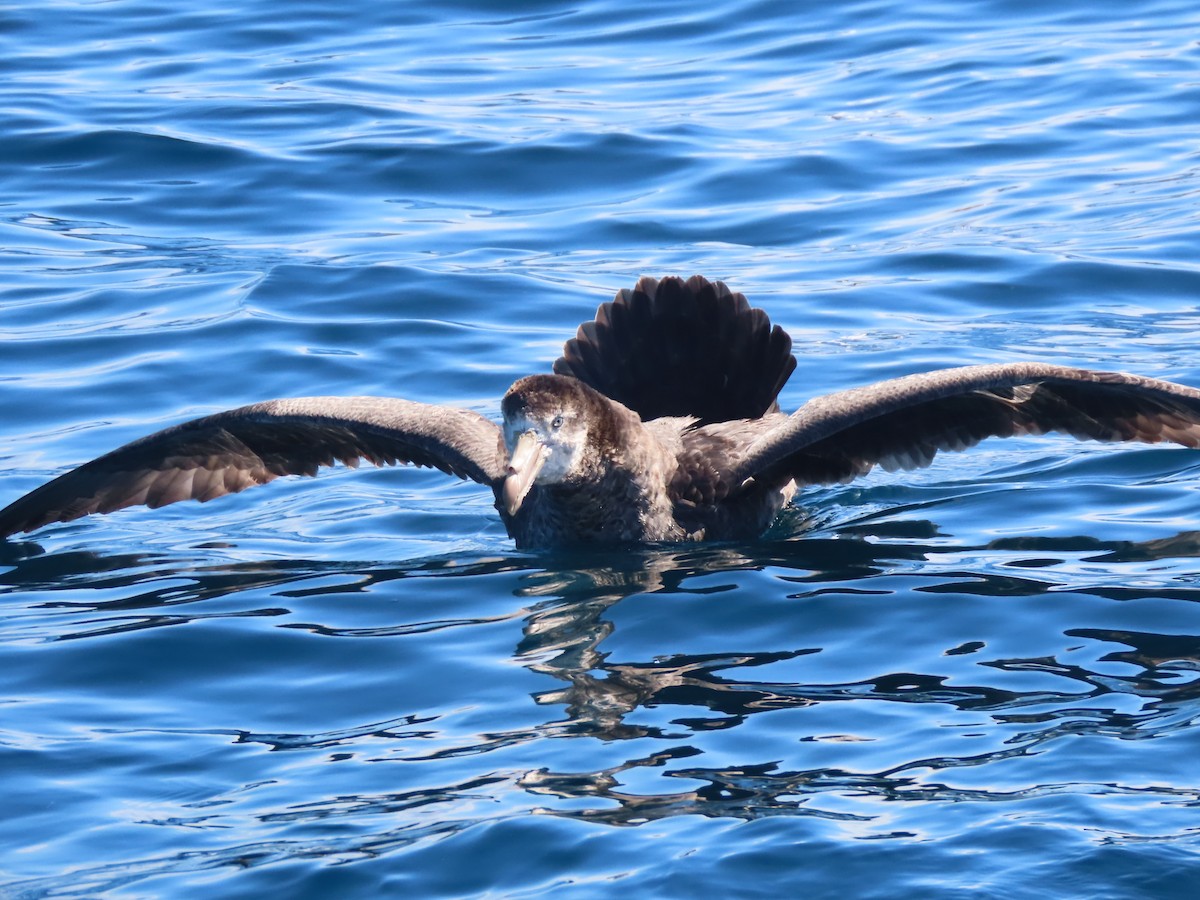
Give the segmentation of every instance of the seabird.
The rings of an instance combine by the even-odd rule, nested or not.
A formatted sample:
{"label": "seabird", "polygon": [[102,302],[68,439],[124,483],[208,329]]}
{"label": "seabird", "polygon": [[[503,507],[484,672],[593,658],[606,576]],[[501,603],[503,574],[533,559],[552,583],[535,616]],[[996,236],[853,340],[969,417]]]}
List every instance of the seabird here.
{"label": "seabird", "polygon": [[0,537],[135,505],[157,507],[187,499],[206,501],[290,474],[314,475],[320,466],[405,463],[436,468],[491,488],[502,521],[519,549],[604,543],[749,539],[765,531],[799,486],[850,481],[878,465],[889,470],[923,467],[941,450],[963,450],[986,438],[1055,432],[1097,441],[1169,442],[1200,448],[1200,390],[1162,380],[1032,362],[969,366],[906,376],[811,399],[790,416],[780,412],[776,397],[796,367],[788,335],[724,283],[695,276],[689,279],[643,277],[632,290],[622,290],[569,340],[550,374],[530,375],[515,382],[501,401],[501,425],[469,410],[384,397],[315,397],[267,401],[196,419],[141,438],[62,475],[0,510]]}

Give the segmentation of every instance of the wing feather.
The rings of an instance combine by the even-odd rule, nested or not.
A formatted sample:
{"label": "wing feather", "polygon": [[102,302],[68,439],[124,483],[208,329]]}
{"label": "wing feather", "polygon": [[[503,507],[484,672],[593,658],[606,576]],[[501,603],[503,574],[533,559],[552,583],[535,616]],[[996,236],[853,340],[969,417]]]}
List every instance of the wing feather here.
{"label": "wing feather", "polygon": [[363,459],[380,466],[402,463],[431,467],[493,487],[503,479],[505,465],[501,432],[495,424],[471,411],[394,399],[362,397],[318,397],[268,401],[193,420],[139,439],[64,474],[0,510],[0,537],[93,513],[105,513],[135,505],[159,507],[191,498],[203,502],[290,474],[315,475],[319,468],[339,461],[354,467]]}
{"label": "wing feather", "polygon": [[892,470],[927,466],[940,450],[964,450],[987,438],[1057,432],[1088,440],[1111,441],[1171,442],[1194,448],[1200,447],[1200,390],[1141,376],[1032,363],[963,367],[904,377],[811,400],[779,426],[756,440],[742,459],[733,477],[794,478],[799,484],[845,481],[864,474],[876,465]]}

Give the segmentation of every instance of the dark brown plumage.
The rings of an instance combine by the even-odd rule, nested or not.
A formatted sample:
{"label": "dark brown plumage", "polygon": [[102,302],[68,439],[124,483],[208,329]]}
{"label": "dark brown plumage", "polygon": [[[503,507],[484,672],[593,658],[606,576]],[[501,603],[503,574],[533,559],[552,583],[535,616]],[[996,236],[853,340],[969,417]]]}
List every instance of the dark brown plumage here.
{"label": "dark brown plumage", "polygon": [[428,465],[492,488],[502,520],[519,547],[599,543],[747,538],[765,531],[798,486],[849,480],[879,465],[892,470],[925,466],[942,450],[963,450],[988,437],[1056,432],[1099,441],[1171,442],[1200,448],[1200,390],[1138,376],[1028,363],[975,366],[909,376],[812,399],[789,417],[778,412],[777,395],[796,366],[788,336],[725,284],[694,278],[641,279],[633,290],[622,290],[568,341],[551,374],[525,377],[512,386],[501,403],[501,427],[470,411],[395,399],[318,397],[270,401],[198,419],[150,435],[74,469],[0,510],[0,537],[131,505],[159,506],[186,499],[208,500],[289,474],[310,474],[333,462]]}

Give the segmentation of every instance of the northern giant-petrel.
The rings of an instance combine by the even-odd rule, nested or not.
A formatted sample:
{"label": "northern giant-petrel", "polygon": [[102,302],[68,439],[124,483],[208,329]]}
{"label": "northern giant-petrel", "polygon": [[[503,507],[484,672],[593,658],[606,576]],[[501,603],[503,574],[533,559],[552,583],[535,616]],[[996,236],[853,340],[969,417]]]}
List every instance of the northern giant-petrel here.
{"label": "northern giant-petrel", "polygon": [[963,450],[988,437],[1056,432],[1099,441],[1171,442],[1200,448],[1200,390],[1150,378],[1028,362],[972,366],[906,376],[811,399],[790,416],[780,413],[776,397],[796,366],[789,336],[724,284],[695,276],[690,279],[643,277],[633,290],[622,290],[568,341],[551,374],[531,375],[515,382],[502,400],[500,426],[470,410],[375,397],[311,397],[259,403],[189,421],[142,438],[66,473],[0,510],[0,537],[133,505],[156,507],[187,499],[206,501],[290,474],[310,475],[333,462],[426,465],[490,487],[508,533],[520,548],[599,543],[743,539],[759,536],[800,486],[848,481],[879,465],[892,470],[928,465],[939,450]]}

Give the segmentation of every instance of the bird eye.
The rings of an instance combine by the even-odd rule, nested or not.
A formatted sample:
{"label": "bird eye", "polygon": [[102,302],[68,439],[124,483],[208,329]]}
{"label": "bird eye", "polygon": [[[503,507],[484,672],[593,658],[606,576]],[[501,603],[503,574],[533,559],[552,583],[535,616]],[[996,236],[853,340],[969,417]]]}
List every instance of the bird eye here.
{"label": "bird eye", "polygon": [[564,423],[564,419],[562,415],[556,415],[551,422],[551,429],[557,430],[561,428]]}

